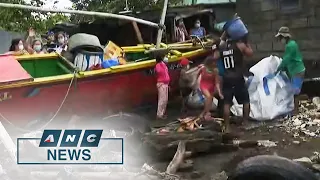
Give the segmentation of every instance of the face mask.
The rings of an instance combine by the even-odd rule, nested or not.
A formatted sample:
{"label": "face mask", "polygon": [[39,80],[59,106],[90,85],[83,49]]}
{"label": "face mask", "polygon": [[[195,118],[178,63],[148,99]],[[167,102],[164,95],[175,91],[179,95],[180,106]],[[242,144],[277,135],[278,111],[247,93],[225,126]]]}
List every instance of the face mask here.
{"label": "face mask", "polygon": [[167,63],[169,59],[167,58],[169,57],[164,57],[163,61],[166,63]]}
{"label": "face mask", "polygon": [[40,52],[41,50],[41,45],[36,45],[35,44],[34,49],[36,52]]}
{"label": "face mask", "polygon": [[58,41],[61,45],[62,44],[64,43],[64,38],[59,38]]}
{"label": "face mask", "polygon": [[287,39],[283,38],[281,39],[281,43],[286,44],[286,40]]}
{"label": "face mask", "polygon": [[190,65],[188,65],[187,64],[186,69],[190,69]]}
{"label": "face mask", "polygon": [[200,26],[200,23],[196,23],[195,26],[197,28],[201,27]]}
{"label": "face mask", "polygon": [[18,47],[21,52],[24,48],[24,46],[23,45],[19,45]]}

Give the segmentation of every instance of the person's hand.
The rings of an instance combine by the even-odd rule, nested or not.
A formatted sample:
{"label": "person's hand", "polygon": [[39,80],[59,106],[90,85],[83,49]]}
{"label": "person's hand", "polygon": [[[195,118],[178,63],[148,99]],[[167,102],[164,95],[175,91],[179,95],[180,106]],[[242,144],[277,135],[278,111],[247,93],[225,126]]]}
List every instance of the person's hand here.
{"label": "person's hand", "polygon": [[203,66],[205,65],[201,64],[199,66],[198,64],[198,69],[201,69],[205,67]]}
{"label": "person's hand", "polygon": [[224,98],[223,94],[221,93],[219,93],[219,96],[222,101]]}

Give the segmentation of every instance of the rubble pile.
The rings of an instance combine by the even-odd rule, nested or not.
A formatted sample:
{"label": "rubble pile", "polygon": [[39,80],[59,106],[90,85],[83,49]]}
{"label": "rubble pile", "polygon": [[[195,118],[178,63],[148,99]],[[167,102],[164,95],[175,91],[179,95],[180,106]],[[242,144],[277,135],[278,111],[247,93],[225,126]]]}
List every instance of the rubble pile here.
{"label": "rubble pile", "polygon": [[287,132],[293,134],[294,137],[299,137],[303,136],[310,137],[320,137],[320,102],[320,98],[318,97],[314,97],[312,101],[308,100],[300,101],[300,105],[299,109],[300,113],[296,115],[292,116],[288,116],[283,119],[282,118],[276,126],[282,129],[283,129]]}

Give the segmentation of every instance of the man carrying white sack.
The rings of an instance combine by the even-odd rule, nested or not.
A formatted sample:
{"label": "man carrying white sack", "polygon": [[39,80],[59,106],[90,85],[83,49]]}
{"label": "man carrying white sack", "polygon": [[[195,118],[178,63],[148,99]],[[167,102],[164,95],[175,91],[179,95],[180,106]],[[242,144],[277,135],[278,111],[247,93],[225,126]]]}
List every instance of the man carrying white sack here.
{"label": "man carrying white sack", "polygon": [[275,36],[277,38],[285,45],[285,51],[283,56],[282,61],[278,68],[276,72],[276,74],[281,71],[285,71],[291,80],[291,82],[294,92],[293,90],[294,96],[294,114],[298,114],[299,112],[298,105],[299,107],[298,95],[300,94],[302,86],[305,73],[305,67],[303,62],[303,58],[298,45],[294,39],[293,41],[290,31],[288,27],[281,27],[278,32]]}

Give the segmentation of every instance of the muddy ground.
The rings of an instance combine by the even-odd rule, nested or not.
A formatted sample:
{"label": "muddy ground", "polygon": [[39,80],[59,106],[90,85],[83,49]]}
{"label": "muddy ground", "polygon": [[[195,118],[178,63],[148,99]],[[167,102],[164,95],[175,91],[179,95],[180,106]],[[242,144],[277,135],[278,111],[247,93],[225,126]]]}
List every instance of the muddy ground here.
{"label": "muddy ground", "polygon": [[[237,124],[232,125],[233,132],[239,134],[241,140],[269,140],[277,143],[277,147],[264,148],[260,147],[241,149],[237,151],[229,152],[221,152],[213,154],[208,154],[193,158],[194,164],[194,169],[188,172],[181,173],[185,176],[185,179],[191,179],[210,180],[213,175],[222,171],[231,171],[240,162],[245,159],[256,155],[269,154],[275,154],[292,159],[304,157],[310,157],[315,152],[320,152],[320,137],[308,137],[305,135],[301,135],[295,138],[292,133],[288,133],[283,127],[277,126],[278,122],[275,119],[274,121],[263,123],[252,121],[252,123],[256,125],[256,128],[249,130],[241,130]],[[151,124],[156,127],[166,124],[178,118],[180,114],[179,111],[179,106],[171,104],[168,109],[169,118],[165,121],[153,120]],[[164,171],[168,164],[168,162],[163,162],[161,163],[156,163],[155,166],[159,171]],[[151,110],[144,114],[149,119],[154,119],[154,112]]]}

